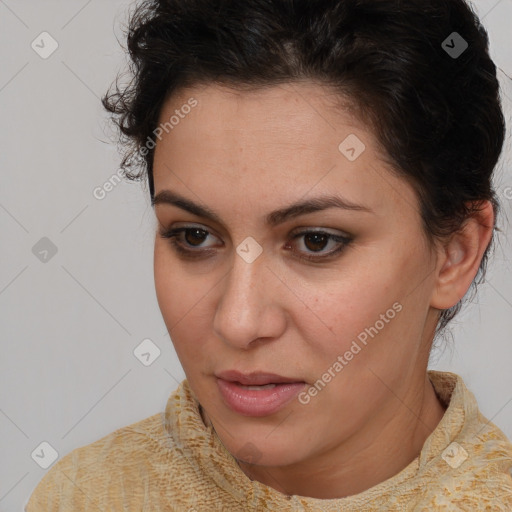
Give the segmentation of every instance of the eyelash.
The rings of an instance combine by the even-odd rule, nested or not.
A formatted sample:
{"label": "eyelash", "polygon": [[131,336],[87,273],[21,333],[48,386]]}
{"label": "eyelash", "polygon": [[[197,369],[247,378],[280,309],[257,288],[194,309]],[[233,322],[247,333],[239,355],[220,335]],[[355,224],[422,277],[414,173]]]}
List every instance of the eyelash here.
{"label": "eyelash", "polygon": [[[197,230],[202,232],[207,235],[212,234],[208,231],[198,227],[182,227],[163,231],[159,231],[159,236],[168,240],[175,251],[186,259],[195,259],[207,257],[216,251],[213,249],[208,249],[192,250],[184,248],[182,244],[177,239],[181,233]],[[308,235],[322,235],[327,237],[329,242],[332,240],[340,244],[340,246],[323,256],[298,256],[298,258],[304,260],[312,262],[321,262],[328,260],[341,253],[349,246],[353,239],[349,237],[334,234],[322,231],[302,231],[292,235],[292,240]]]}

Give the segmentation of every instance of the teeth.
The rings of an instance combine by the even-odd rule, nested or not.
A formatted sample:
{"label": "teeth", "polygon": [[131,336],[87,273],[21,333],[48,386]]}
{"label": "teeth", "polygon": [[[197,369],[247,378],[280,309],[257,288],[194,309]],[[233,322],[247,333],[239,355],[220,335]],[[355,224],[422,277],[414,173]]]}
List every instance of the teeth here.
{"label": "teeth", "polygon": [[241,385],[244,389],[251,390],[255,390],[259,391],[265,389],[270,389],[276,387],[276,384],[272,384],[271,382],[271,384],[256,386],[249,386]]}

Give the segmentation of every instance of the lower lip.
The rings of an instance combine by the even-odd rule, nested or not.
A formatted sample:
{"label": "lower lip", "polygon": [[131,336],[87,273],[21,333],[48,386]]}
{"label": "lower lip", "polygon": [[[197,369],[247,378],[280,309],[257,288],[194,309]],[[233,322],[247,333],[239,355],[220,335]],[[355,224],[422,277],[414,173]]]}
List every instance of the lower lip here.
{"label": "lower lip", "polygon": [[277,384],[272,388],[257,390],[247,389],[237,383],[221,379],[217,379],[217,383],[221,394],[226,404],[234,411],[240,414],[248,416],[264,416],[272,414],[278,411],[293,399],[307,385],[303,382],[297,383],[287,383]]}

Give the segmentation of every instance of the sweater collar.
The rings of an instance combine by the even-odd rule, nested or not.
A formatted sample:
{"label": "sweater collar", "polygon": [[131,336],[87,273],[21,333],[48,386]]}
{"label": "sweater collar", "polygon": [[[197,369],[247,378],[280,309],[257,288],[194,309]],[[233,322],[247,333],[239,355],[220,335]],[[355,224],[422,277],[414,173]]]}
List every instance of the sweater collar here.
{"label": "sweater collar", "polygon": [[268,486],[248,478],[238,465],[237,461],[227,450],[211,425],[205,425],[202,418],[199,404],[186,378],[168,400],[164,416],[164,429],[173,439],[176,447],[189,461],[194,466],[214,481],[218,487],[238,501],[249,510],[251,506],[263,501],[272,505],[272,509],[288,509],[296,504],[299,508],[306,506],[309,511],[320,511],[339,510],[341,505],[345,511],[356,511],[366,503],[380,496],[397,491],[397,486],[410,485],[412,480],[438,461],[442,453],[461,432],[468,421],[476,417],[478,409],[475,397],[466,387],[461,377],[453,373],[430,370],[428,375],[440,400],[447,406],[444,416],[435,429],[426,440],[419,456],[396,475],[361,493],[348,497],[336,499],[321,499],[297,496],[288,496]]}

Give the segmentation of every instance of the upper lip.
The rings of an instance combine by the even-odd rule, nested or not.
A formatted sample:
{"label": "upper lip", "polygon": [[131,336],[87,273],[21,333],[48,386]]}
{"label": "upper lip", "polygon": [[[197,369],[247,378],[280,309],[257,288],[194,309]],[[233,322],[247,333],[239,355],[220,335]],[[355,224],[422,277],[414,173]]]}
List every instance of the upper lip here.
{"label": "upper lip", "polygon": [[257,371],[245,374],[235,370],[227,370],[216,374],[217,377],[223,380],[240,383],[240,384],[248,386],[255,385],[264,385],[274,383],[292,383],[303,382],[301,379],[284,377],[276,374]]}

